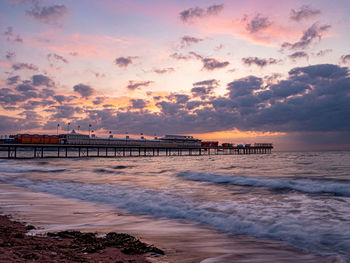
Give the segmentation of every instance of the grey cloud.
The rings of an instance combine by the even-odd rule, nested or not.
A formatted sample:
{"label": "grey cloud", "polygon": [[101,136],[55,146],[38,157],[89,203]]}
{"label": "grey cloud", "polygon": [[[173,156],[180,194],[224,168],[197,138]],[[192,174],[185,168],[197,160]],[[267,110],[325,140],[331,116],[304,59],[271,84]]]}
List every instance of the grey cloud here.
{"label": "grey cloud", "polygon": [[193,83],[193,86],[211,86],[215,87],[219,85],[219,81],[215,79],[209,79],[211,80],[206,80]]}
{"label": "grey cloud", "polygon": [[207,9],[207,14],[210,15],[216,15],[221,12],[224,8],[224,5],[222,4],[218,4],[210,6]]}
{"label": "grey cloud", "polygon": [[304,19],[308,19],[309,18],[317,15],[321,13],[321,11],[317,9],[313,9],[309,6],[308,5],[304,5],[300,7],[299,10],[292,9],[290,13],[290,19],[291,19],[298,22]]}
{"label": "grey cloud", "polygon": [[76,107],[71,105],[61,105],[59,106],[52,106],[53,112],[54,113],[51,117],[51,119],[56,119],[54,120],[61,119],[73,118],[76,113],[82,113],[83,111],[80,107]]}
{"label": "grey cloud", "polygon": [[17,76],[9,77],[7,80],[7,85],[13,85],[19,82],[20,80],[20,76],[16,75]]}
{"label": "grey cloud", "polygon": [[47,58],[48,60],[51,64],[51,66],[54,66],[56,63],[61,62],[65,63],[66,65],[68,62],[69,61],[62,56],[54,53],[51,53],[47,55]]}
{"label": "grey cloud", "polygon": [[203,64],[203,68],[210,71],[213,70],[223,68],[229,65],[230,63],[227,61],[219,61],[213,58],[206,58],[202,59]]}
{"label": "grey cloud", "polygon": [[181,47],[187,47],[191,46],[191,44],[199,43],[200,42],[204,41],[204,39],[198,38],[191,36],[186,35],[181,38]]}
{"label": "grey cloud", "polygon": [[9,40],[11,39],[9,38],[13,36],[13,28],[12,27],[8,27],[6,31],[5,30],[4,34],[7,38],[7,40]]}
{"label": "grey cloud", "polygon": [[194,52],[190,52],[190,56],[191,55],[196,58],[202,61],[203,65],[203,69],[210,71],[217,69],[223,68],[229,65],[230,63],[227,61],[220,61],[214,58],[207,58],[203,57],[200,55]]}
{"label": "grey cloud", "polygon": [[[92,117],[97,128],[102,128],[118,132],[143,133],[151,135],[157,130],[157,134],[174,133],[199,133],[228,130],[232,129],[277,132],[300,133],[345,133],[349,135],[350,121],[347,117],[350,113],[349,97],[350,83],[348,68],[335,65],[323,64],[291,69],[288,76],[281,80],[276,80],[271,84],[267,84],[262,78],[251,76],[232,81],[227,86],[228,94],[219,97],[211,96],[205,101],[193,100],[193,96],[188,101],[184,94],[173,94],[169,97],[170,101],[160,101],[156,104],[160,111],[156,113],[145,111],[133,111],[114,109],[93,110],[89,112],[89,117],[80,121],[88,123]],[[201,84],[210,84],[215,83],[208,80]],[[349,143],[349,137],[344,137]]]}
{"label": "grey cloud", "polygon": [[78,84],[73,87],[73,90],[81,95],[81,97],[86,98],[90,97],[94,93],[94,89],[89,86],[89,85],[82,84]]}
{"label": "grey cloud", "polygon": [[296,52],[295,52],[288,56],[291,59],[296,60],[294,59],[304,58],[308,59],[309,57],[307,53],[302,51],[298,51]]}
{"label": "grey cloud", "polygon": [[174,115],[178,113],[182,108],[183,110],[183,105],[180,104],[176,102],[170,102],[162,101],[157,103],[156,102],[156,107],[157,106],[161,108],[163,114],[168,115]]}
{"label": "grey cloud", "polygon": [[289,71],[289,75],[293,77],[293,79],[298,76],[304,77],[315,78],[321,78],[333,80],[340,78],[345,78],[348,82],[349,78],[349,69],[345,67],[340,67],[336,65],[330,64],[320,64],[318,65],[311,66],[305,67],[298,67],[293,69]]}
{"label": "grey cloud", "polygon": [[11,132],[17,131],[20,126],[21,120],[17,118],[10,117],[2,115],[0,115],[0,129],[2,132],[6,132],[10,133]]}
{"label": "grey cloud", "polygon": [[42,97],[46,98],[51,97],[52,97],[56,94],[55,93],[52,89],[48,88],[43,88],[40,93]]}
{"label": "grey cloud", "polygon": [[218,81],[214,79],[209,79],[211,80],[206,80],[194,83],[193,82],[193,87],[191,90],[193,97],[201,97],[202,100],[206,99],[213,91],[219,84],[219,82]]}
{"label": "grey cloud", "polygon": [[19,91],[20,92],[35,91],[36,89],[30,85],[25,84],[21,84],[17,86],[16,86],[15,90]]}
{"label": "grey cloud", "polygon": [[[51,121],[58,119],[73,119],[83,124],[93,123],[95,129],[103,128],[117,132],[144,133],[148,135],[171,133],[201,133],[237,129],[242,130],[297,133],[310,133],[317,134],[340,133],[347,134],[345,141],[350,143],[350,120],[346,117],[350,115],[350,80],[348,68],[329,64],[322,64],[303,67],[297,67],[290,70],[287,77],[271,77],[274,81],[267,81],[268,77],[263,78],[251,76],[231,81],[227,86],[228,94],[221,96],[210,95],[203,101],[186,94],[172,94],[166,98],[162,97],[155,98],[159,112],[150,112],[146,110],[132,110],[136,109],[144,109],[145,101],[133,100],[134,107],[121,109],[112,107],[96,110],[89,108],[80,108],[73,104],[67,106],[62,99],[62,105],[54,106],[50,100],[44,99],[40,105],[38,99],[26,101],[33,95],[26,93],[35,92],[34,87],[25,82],[22,87],[14,89],[0,89],[0,102],[3,107],[15,109],[20,102],[27,101],[20,107],[29,110],[22,116],[30,116],[30,110],[36,107],[45,107],[44,111],[51,114]],[[193,87],[209,87],[218,85],[218,81],[213,79],[195,82]],[[34,122],[20,118],[23,123],[34,126]],[[37,126],[44,121],[42,117],[36,117]],[[87,116],[80,119],[81,114]]]}
{"label": "grey cloud", "polygon": [[154,82],[152,81],[134,81],[130,80],[128,86],[127,84],[127,89],[131,90],[140,89],[142,87],[146,87],[150,85],[150,84]]}
{"label": "grey cloud", "polygon": [[184,104],[187,103],[190,98],[188,95],[182,94],[176,94],[174,95],[176,102],[176,103],[180,104]]}
{"label": "grey cloud", "polygon": [[12,65],[12,69],[16,71],[19,70],[25,70],[38,71],[38,67],[32,64],[22,63],[15,63]]}
{"label": "grey cloud", "polygon": [[313,25],[304,32],[300,40],[294,43],[284,42],[282,45],[282,50],[283,48],[294,49],[305,49],[310,46],[314,39],[318,39],[321,40],[323,33],[327,31],[331,26],[329,25],[321,25],[318,23],[314,23]]}
{"label": "grey cloud", "polygon": [[158,101],[162,99],[164,97],[160,96],[153,96],[153,99],[156,101]]}
{"label": "grey cloud", "polygon": [[95,105],[99,105],[103,103],[106,99],[105,97],[95,97],[94,101],[93,99],[93,104]]}
{"label": "grey cloud", "polygon": [[26,12],[26,14],[32,17],[41,22],[49,24],[57,25],[58,21],[62,19],[68,12],[68,8],[64,5],[41,6],[39,4],[35,4],[32,9]]}
{"label": "grey cloud", "polygon": [[261,89],[261,88],[263,81],[262,79],[254,76],[249,76],[244,78],[243,78],[229,83],[227,88],[229,92],[229,97],[232,99],[243,96],[252,94],[253,91]]}
{"label": "grey cloud", "polygon": [[133,63],[133,59],[137,59],[139,57],[135,56],[129,56],[127,57],[119,57],[114,60],[116,61],[114,61],[117,66],[126,68],[128,65]]}
{"label": "grey cloud", "polygon": [[350,61],[350,54],[346,55],[341,56],[341,62],[345,64]]}
{"label": "grey cloud", "polygon": [[190,56],[186,56],[182,54],[178,53],[174,53],[170,55],[170,57],[178,60],[187,60],[193,58]]}
{"label": "grey cloud", "polygon": [[219,5],[214,5],[210,6],[205,9],[198,7],[190,8],[180,12],[180,19],[184,22],[189,22],[196,18],[203,18],[209,16],[216,15],[218,14],[223,10],[224,6],[223,4],[217,4]]}
{"label": "grey cloud", "polygon": [[332,52],[332,49],[324,49],[326,50],[321,50],[315,54],[313,55],[320,56],[318,57],[324,56],[329,53]]}
{"label": "grey cloud", "polygon": [[54,95],[52,96],[54,100],[61,104],[63,104],[65,102],[69,102],[75,99],[77,99],[77,97],[76,96],[72,96],[58,95]]}
{"label": "grey cloud", "polygon": [[246,65],[250,66],[254,64],[257,66],[262,68],[268,65],[275,64],[277,64],[279,61],[275,59],[271,58],[267,58],[249,57],[245,57],[247,58],[242,58],[242,62]]}
{"label": "grey cloud", "polygon": [[54,86],[54,82],[48,77],[40,74],[36,75],[33,75],[32,78],[32,82],[34,86],[48,86],[46,87]]}
{"label": "grey cloud", "polygon": [[263,14],[257,13],[253,18],[249,19],[249,18],[247,15],[242,19],[245,23],[246,21],[246,29],[249,33],[253,34],[258,32],[269,27],[272,23],[269,19],[268,17],[261,15]]}
{"label": "grey cloud", "polygon": [[12,27],[8,27],[6,31],[4,33],[5,38],[6,36],[7,41],[20,42],[20,43],[24,41],[23,40],[22,38],[19,34],[15,34]]}
{"label": "grey cloud", "polygon": [[174,72],[175,70],[174,68],[170,67],[168,68],[158,69],[154,69],[153,71],[158,74],[162,74]]}
{"label": "grey cloud", "polygon": [[3,105],[15,105],[20,102],[24,102],[27,98],[24,96],[20,94],[12,94],[4,93],[0,95],[0,104]]}
{"label": "grey cloud", "polygon": [[16,55],[16,53],[15,52],[7,51],[6,54],[6,56],[5,56],[7,60],[12,60]]}
{"label": "grey cloud", "polygon": [[49,100],[42,100],[40,101],[30,100],[20,107],[26,110],[33,110],[39,107],[44,107],[49,106],[55,104],[55,101]]}
{"label": "grey cloud", "polygon": [[[170,95],[165,97],[169,100],[169,101],[178,103],[179,104],[183,104],[187,103],[190,98],[188,95],[184,94],[171,93],[173,94]],[[159,97],[158,100],[160,99]]]}
{"label": "grey cloud", "polygon": [[142,109],[146,107],[147,105],[147,101],[146,101],[142,99],[131,99],[130,101],[132,104],[132,108],[137,109]]}
{"label": "grey cloud", "polygon": [[200,106],[205,105],[205,102],[201,101],[192,101],[194,100],[187,102],[186,105],[186,109],[191,110],[198,108]]}

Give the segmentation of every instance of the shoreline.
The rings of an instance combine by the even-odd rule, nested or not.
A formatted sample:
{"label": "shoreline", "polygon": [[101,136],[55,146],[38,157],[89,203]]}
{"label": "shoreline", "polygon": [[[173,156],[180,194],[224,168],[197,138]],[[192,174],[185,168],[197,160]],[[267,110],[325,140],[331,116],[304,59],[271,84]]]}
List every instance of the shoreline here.
{"label": "shoreline", "polygon": [[12,220],[11,216],[7,215],[0,215],[0,261],[5,262],[25,262],[29,261],[44,262],[125,262],[145,263],[149,262],[145,257],[152,255],[157,256],[164,255],[163,251],[153,246],[142,242],[136,238],[130,235],[111,232],[102,237],[97,236],[95,233],[88,233],[77,231],[62,231],[53,233],[49,232],[44,236],[36,236],[28,235],[29,231],[36,228],[31,225],[25,225],[25,223]]}

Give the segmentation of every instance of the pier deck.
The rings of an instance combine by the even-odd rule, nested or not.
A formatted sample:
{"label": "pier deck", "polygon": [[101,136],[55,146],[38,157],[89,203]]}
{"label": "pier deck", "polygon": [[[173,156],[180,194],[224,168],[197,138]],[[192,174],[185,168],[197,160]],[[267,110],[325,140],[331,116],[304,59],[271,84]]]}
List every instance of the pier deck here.
{"label": "pier deck", "polygon": [[182,146],[167,147],[161,146],[130,146],[108,145],[80,145],[58,144],[26,144],[6,143],[4,144],[0,144],[0,159],[52,158],[71,158],[94,157],[106,157],[110,158],[117,157],[134,157],[157,156],[189,156],[212,155],[224,155],[247,154],[267,154],[271,153],[273,147],[222,147]]}

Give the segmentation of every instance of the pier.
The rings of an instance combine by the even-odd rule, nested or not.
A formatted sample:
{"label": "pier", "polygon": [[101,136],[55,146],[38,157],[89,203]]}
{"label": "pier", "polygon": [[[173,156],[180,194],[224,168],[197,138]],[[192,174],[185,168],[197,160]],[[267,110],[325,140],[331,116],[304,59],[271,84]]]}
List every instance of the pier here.
{"label": "pier", "polygon": [[214,147],[192,146],[176,146],[172,147],[158,146],[131,146],[97,145],[46,144],[30,144],[8,143],[0,144],[0,159],[20,159],[43,158],[80,158],[87,157],[91,158],[96,157],[102,158],[131,157],[145,157],[168,156],[190,156],[213,155],[224,155],[269,154],[271,153],[273,146],[263,146],[237,147],[239,146],[227,147],[220,146]]}

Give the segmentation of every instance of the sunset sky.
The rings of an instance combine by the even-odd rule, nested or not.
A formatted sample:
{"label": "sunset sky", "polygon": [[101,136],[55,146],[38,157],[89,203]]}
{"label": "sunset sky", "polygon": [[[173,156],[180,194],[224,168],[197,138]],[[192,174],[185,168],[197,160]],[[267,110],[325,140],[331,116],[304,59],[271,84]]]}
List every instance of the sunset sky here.
{"label": "sunset sky", "polygon": [[350,80],[348,71],[350,64],[350,2],[346,0],[322,0],[298,1],[294,0],[198,1],[151,1],[86,0],[82,1],[0,0],[0,75],[0,134],[34,132],[55,134],[58,123],[62,132],[66,132],[68,127],[87,132],[90,123],[98,136],[105,137],[111,130],[116,137],[123,137],[127,133],[135,136],[141,133],[149,136],[169,134],[190,134],[202,139],[215,139],[224,142],[244,143],[253,142],[273,142],[277,149],[284,150],[350,149]]}

